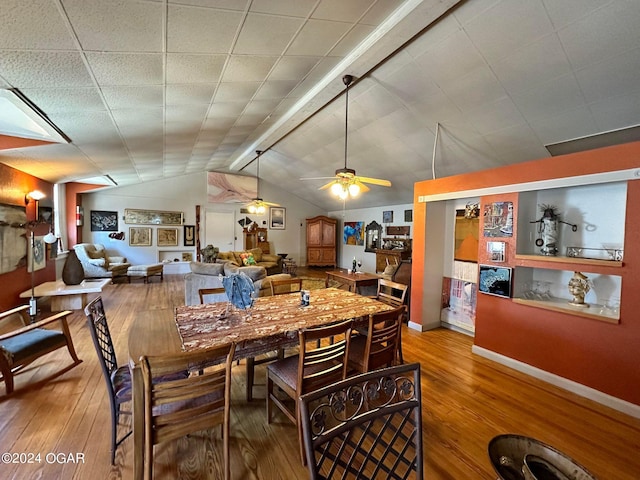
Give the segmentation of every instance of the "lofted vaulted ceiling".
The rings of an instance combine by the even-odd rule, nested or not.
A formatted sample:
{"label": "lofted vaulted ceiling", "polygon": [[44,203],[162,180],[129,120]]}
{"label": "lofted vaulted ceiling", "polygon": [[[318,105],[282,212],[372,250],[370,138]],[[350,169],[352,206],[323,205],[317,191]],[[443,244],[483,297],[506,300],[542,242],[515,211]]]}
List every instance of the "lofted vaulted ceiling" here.
{"label": "lofted vaulted ceiling", "polygon": [[630,0],[90,0],[3,0],[0,34],[0,88],[18,89],[70,138],[73,142],[0,151],[0,162],[52,182],[86,181],[94,177],[110,177],[121,186],[203,171],[254,173],[255,150],[265,150],[260,163],[261,178],[330,211],[342,206],[320,187],[325,181],[299,181],[300,177],[330,176],[344,165],[344,73],[357,77],[350,90],[348,166],[361,175],[392,180],[392,188],[375,186],[358,200],[350,200],[348,208],[412,203],[413,182],[550,156],[547,145],[640,125],[640,1]]}

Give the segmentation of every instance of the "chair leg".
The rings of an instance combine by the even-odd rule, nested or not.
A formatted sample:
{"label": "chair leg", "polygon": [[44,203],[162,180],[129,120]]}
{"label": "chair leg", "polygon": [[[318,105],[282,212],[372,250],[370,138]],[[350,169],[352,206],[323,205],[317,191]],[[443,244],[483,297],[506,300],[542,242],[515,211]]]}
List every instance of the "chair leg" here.
{"label": "chair leg", "polygon": [[119,422],[119,405],[115,406],[113,404],[111,408],[112,426],[112,435],[111,458],[111,465],[114,465],[115,461],[115,454],[117,447],[117,426]]}
{"label": "chair leg", "polygon": [[266,383],[266,404],[267,422],[269,425],[271,418],[271,397],[273,393],[273,382],[270,378],[268,369],[267,368]]}
{"label": "chair leg", "polygon": [[252,394],[254,381],[255,365],[255,357],[248,357],[246,360],[246,399],[250,402],[253,398]]}

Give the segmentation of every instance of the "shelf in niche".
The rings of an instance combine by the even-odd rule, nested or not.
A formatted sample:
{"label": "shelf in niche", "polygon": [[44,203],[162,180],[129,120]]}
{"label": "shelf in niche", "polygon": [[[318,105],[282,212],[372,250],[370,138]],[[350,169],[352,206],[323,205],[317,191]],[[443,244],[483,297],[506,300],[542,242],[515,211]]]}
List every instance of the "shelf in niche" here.
{"label": "shelf in niche", "polygon": [[516,254],[515,259],[519,261],[519,266],[526,266],[530,262],[559,263],[578,265],[582,265],[619,268],[623,266],[623,261],[617,261],[585,258],[576,257],[556,256],[550,256],[530,254]]}
{"label": "shelf in niche", "polygon": [[614,324],[619,324],[619,316],[607,315],[600,313],[603,306],[596,304],[592,304],[588,307],[576,307],[571,305],[568,300],[559,298],[552,298],[548,300],[533,300],[521,298],[513,298],[512,301],[519,304],[568,314]]}

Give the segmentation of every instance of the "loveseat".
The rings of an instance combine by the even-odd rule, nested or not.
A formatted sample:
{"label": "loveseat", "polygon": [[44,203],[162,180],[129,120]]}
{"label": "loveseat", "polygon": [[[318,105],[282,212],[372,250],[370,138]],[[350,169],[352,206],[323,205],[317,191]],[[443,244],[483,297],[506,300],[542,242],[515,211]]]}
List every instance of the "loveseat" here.
{"label": "loveseat", "polygon": [[85,278],[110,278],[127,275],[127,270],[130,265],[123,256],[112,256],[108,254],[104,246],[100,244],[82,243],[74,246],[75,253],[83,268]]}
{"label": "loveseat", "polygon": [[[185,274],[185,305],[195,305],[200,303],[198,291],[203,288],[223,288],[221,276],[227,276],[230,274],[242,272],[252,279],[258,296],[267,296],[271,295],[271,280],[292,278],[289,274],[281,274],[267,275],[267,270],[261,266],[251,266],[239,267],[231,262],[217,263],[210,263],[190,262],[191,272]],[[228,301],[225,294],[218,295],[211,295],[207,297],[207,302],[211,303],[221,301]]]}
{"label": "loveseat", "polygon": [[217,262],[220,263],[228,262],[240,267],[245,266],[260,266],[265,268],[267,272],[267,275],[272,275],[282,273],[282,259],[280,256],[272,254],[264,254],[260,248],[256,248],[243,251],[237,251],[219,252],[217,256]]}

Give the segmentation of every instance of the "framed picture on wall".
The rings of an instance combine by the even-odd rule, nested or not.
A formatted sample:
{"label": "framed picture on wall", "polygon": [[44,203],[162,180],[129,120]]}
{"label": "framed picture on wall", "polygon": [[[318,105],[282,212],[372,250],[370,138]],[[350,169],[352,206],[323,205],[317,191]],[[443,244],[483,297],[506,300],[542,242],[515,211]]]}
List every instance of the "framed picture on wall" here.
{"label": "framed picture on wall", "polygon": [[489,294],[508,298],[511,297],[512,285],[512,269],[508,267],[495,266],[491,265],[481,265],[479,267],[479,273],[478,288],[481,293]]}
{"label": "framed picture on wall", "polygon": [[284,230],[286,226],[286,209],[282,207],[269,207],[269,229],[280,229]]}
{"label": "framed picture on wall", "polygon": [[392,223],[393,221],[393,211],[383,211],[383,223]]}
{"label": "framed picture on wall", "polygon": [[90,221],[91,231],[118,231],[118,211],[100,211],[90,210]]}
{"label": "framed picture on wall", "polygon": [[129,246],[151,246],[151,227],[130,227],[129,232]]}
{"label": "framed picture on wall", "polygon": [[193,225],[185,225],[183,235],[184,246],[195,246],[195,226]]}
{"label": "framed picture on wall", "polygon": [[157,246],[178,246],[178,228],[157,228]]}

